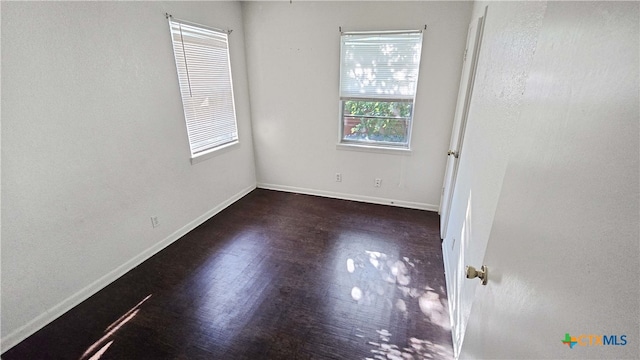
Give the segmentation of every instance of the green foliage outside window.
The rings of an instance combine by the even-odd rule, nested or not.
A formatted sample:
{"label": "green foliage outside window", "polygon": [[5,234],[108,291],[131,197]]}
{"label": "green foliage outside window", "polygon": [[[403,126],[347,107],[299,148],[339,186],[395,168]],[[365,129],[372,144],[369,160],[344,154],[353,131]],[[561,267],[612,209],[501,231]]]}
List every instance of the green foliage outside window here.
{"label": "green foliage outside window", "polygon": [[359,122],[350,128],[350,133],[345,133],[344,138],[348,140],[362,140],[407,143],[409,122],[411,118],[412,106],[412,102],[372,101],[363,101],[352,100],[344,102],[344,116],[345,126],[349,129],[348,119],[353,119]]}

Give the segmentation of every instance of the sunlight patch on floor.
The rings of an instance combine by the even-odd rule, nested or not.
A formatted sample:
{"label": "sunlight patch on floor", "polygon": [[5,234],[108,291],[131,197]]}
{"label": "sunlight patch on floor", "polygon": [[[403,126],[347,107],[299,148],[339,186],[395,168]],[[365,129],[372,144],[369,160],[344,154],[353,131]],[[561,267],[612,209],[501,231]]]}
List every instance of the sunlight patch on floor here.
{"label": "sunlight patch on floor", "polygon": [[[420,263],[419,259],[412,260],[408,257],[402,257],[398,259],[377,251],[365,251],[365,252],[347,260],[346,267],[348,272],[354,276],[355,283],[351,291],[351,298],[359,304],[368,305],[376,303],[376,297],[386,297],[391,307],[407,316],[409,304],[417,304],[424,315],[426,320],[450,332],[450,322],[446,298],[437,293],[437,291],[427,284],[417,284],[411,275],[419,272],[415,265]],[[358,276],[360,272],[365,272],[372,267],[377,270],[378,276]],[[440,291],[444,294],[444,288],[440,285]],[[389,285],[395,286],[395,290],[389,287]]]}
{"label": "sunlight patch on floor", "polygon": [[[139,307],[153,295],[151,293],[142,300],[105,329],[105,333],[102,337],[87,348],[80,358],[80,360],[96,360],[100,358],[113,343],[113,339],[105,345],[106,342],[119,330],[139,313]],[[99,347],[100,349],[96,351]]]}
{"label": "sunlight patch on floor", "polygon": [[[347,259],[346,269],[354,283],[351,289],[351,298],[360,305],[369,306],[382,306],[390,311],[401,314],[403,318],[407,319],[418,312],[420,320],[436,326],[447,332],[451,331],[446,296],[442,286],[437,290],[427,284],[421,271],[422,267],[420,259],[412,259],[408,257],[393,256],[377,251],[365,251]],[[428,334],[406,334],[410,336],[405,344],[393,343],[392,335],[387,329],[380,329],[373,333],[367,334],[358,328],[354,335],[363,340],[370,348],[371,355],[366,359],[406,360],[441,359],[451,359],[453,355],[451,346],[447,343],[443,345],[420,338]]]}
{"label": "sunlight patch on floor", "polygon": [[376,341],[368,341],[367,344],[374,348],[370,349],[371,357],[365,357],[366,360],[446,360],[451,359],[453,355],[450,347],[437,344],[427,340],[424,340],[413,337],[409,338],[408,342],[399,346],[390,342],[391,334],[387,329],[376,330],[377,336]]}
{"label": "sunlight patch on floor", "polygon": [[91,360],[99,360],[106,351],[113,343],[114,341],[112,340],[105,345],[90,358],[88,359]]}

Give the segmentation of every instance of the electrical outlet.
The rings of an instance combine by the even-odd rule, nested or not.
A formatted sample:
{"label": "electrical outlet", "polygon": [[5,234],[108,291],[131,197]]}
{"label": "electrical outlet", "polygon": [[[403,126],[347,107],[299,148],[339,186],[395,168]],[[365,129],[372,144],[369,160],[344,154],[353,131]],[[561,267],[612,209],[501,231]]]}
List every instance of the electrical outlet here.
{"label": "electrical outlet", "polygon": [[335,180],[336,182],[340,182],[342,181],[342,177],[341,173],[336,173],[335,176]]}
{"label": "electrical outlet", "polygon": [[383,181],[379,178],[376,178],[375,181],[374,186],[376,187],[380,187],[381,185],[381,181]]}
{"label": "electrical outlet", "polygon": [[151,219],[151,223],[153,228],[155,228],[159,226],[159,221],[157,216],[152,216]]}

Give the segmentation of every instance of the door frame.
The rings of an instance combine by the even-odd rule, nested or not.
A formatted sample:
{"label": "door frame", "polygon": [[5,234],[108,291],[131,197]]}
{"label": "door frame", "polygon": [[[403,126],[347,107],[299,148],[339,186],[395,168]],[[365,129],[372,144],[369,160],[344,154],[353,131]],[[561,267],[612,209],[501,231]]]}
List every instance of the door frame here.
{"label": "door frame", "polygon": [[[470,23],[468,33],[465,51],[458,95],[458,99],[455,113],[449,148],[447,155],[447,164],[444,177],[439,210],[440,218],[440,229],[441,239],[446,239],[450,213],[450,207],[454,192],[459,160],[463,146],[463,142],[476,73],[478,56],[481,45],[487,8],[485,8],[485,13],[480,17]],[[470,33],[474,25],[476,27],[475,34]],[[473,50],[469,52],[470,47]]]}
{"label": "door frame", "polygon": [[[486,6],[483,15],[470,22],[467,48],[468,52],[471,32],[474,26],[476,27],[472,45],[473,49],[469,63],[465,63],[469,72],[466,87],[464,83],[465,75],[463,70],[459,92],[459,96],[465,96],[464,100],[459,98],[456,114],[460,119],[454,119],[454,126],[451,139],[450,150],[458,153],[457,157],[448,155],[447,166],[443,187],[441,206],[441,231],[443,258],[445,269],[445,278],[448,296],[448,302],[454,358],[459,356],[466,326],[461,310],[461,296],[465,285],[464,256],[466,245],[462,243],[468,241],[468,234],[462,233],[469,230],[470,223],[468,220],[470,208],[470,198],[467,199],[466,210],[464,215],[465,221],[462,222],[460,232],[453,231],[447,236],[447,230],[457,175],[459,162],[466,128],[475,79],[477,66],[487,17],[488,6]],[[447,183],[450,191],[446,191]],[[456,136],[458,136],[456,145]]]}

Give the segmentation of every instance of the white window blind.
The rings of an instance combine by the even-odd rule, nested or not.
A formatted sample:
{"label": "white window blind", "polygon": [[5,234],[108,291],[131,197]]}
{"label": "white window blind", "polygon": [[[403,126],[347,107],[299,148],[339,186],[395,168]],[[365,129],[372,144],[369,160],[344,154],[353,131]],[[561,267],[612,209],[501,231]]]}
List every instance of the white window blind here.
{"label": "white window blind", "polygon": [[238,135],[233,92],[227,33],[204,28],[170,18],[169,20],[179,83],[192,158],[211,151],[217,147],[237,141]]}
{"label": "white window blind", "polygon": [[341,37],[341,63],[340,92],[341,100],[358,99],[372,99],[413,100],[415,95],[421,54],[422,36],[422,31],[410,31],[406,32],[354,33],[344,33]]}
{"label": "white window blind", "polygon": [[356,145],[360,146],[409,149],[413,119],[414,102],[419,74],[423,33],[419,30],[406,31],[343,33],[341,37],[340,90],[341,115],[340,132],[340,142],[345,145]]}

